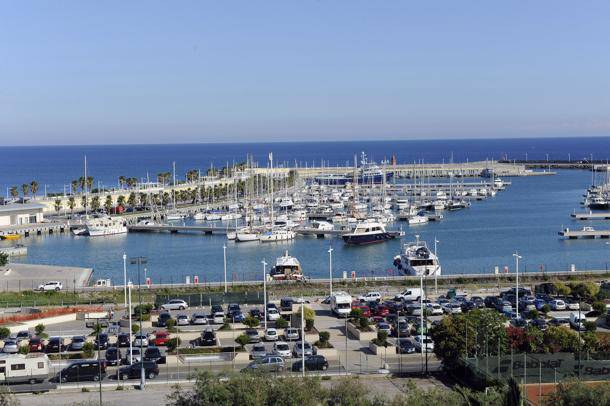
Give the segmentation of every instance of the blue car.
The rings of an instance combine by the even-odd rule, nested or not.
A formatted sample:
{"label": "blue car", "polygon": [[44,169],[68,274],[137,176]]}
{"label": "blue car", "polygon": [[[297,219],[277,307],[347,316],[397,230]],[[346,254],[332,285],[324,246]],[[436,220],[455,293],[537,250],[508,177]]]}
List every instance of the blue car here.
{"label": "blue car", "polygon": [[542,310],[542,307],[548,303],[545,300],[537,298],[537,299],[534,300],[534,304],[537,310]]}
{"label": "blue car", "polygon": [[229,318],[230,318],[236,322],[242,322],[245,320],[245,316],[243,314],[240,310],[237,310],[230,313]]}

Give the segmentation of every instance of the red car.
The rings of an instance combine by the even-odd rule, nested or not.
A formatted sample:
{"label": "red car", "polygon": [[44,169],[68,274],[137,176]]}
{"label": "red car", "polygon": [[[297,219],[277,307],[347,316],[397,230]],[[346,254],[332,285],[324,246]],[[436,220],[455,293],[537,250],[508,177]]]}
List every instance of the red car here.
{"label": "red car", "polygon": [[384,306],[380,306],[382,305],[376,307],[375,314],[376,316],[385,317],[390,314],[390,309]]}
{"label": "red car", "polygon": [[29,340],[29,352],[40,352],[44,351],[45,347],[44,343],[43,342],[40,338],[34,337]]}
{"label": "red car", "polygon": [[157,346],[163,346],[167,344],[167,343],[170,339],[170,334],[166,331],[159,331],[154,333],[155,337],[153,341],[156,347]]}
{"label": "red car", "polygon": [[362,316],[365,317],[371,317],[371,312],[369,306],[358,304],[360,303],[353,303],[352,306],[352,310],[357,309],[361,309],[362,311]]}

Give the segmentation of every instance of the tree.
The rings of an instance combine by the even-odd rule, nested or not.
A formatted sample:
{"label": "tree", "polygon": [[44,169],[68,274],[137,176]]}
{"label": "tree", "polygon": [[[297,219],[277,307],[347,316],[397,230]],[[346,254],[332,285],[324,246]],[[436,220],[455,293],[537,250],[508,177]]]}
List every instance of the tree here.
{"label": "tree", "polygon": [[113,205],[112,197],[111,195],[107,195],[104,205],[105,208],[107,213],[110,213],[112,209]]}
{"label": "tree", "polygon": [[571,294],[571,290],[569,286],[568,286],[562,282],[554,282],[555,290],[556,288],[556,293],[561,296],[567,296]]}
{"label": "tree", "polygon": [[571,330],[562,327],[554,326],[550,326],[544,333],[543,341],[544,341],[545,352],[549,352],[553,353],[560,352],[573,352],[577,351],[579,346],[578,341],[579,339],[577,333]]}
{"label": "tree", "polygon": [[245,334],[240,334],[235,340],[235,342],[239,344],[241,349],[243,350],[245,347],[245,345],[249,343],[249,337]]}
{"label": "tree", "polygon": [[561,406],[589,406],[606,405],[610,404],[610,382],[603,382],[593,385],[588,385],[581,381],[577,380],[567,380],[559,383],[555,392],[551,393],[548,400],[545,404]]}
{"label": "tree", "polygon": [[72,180],[70,186],[71,184],[71,194],[73,194],[77,192],[79,184],[79,181],[77,180]]}
{"label": "tree", "polygon": [[126,182],[126,177],[122,175],[118,177],[119,184],[121,188],[123,188]]}
{"label": "tree", "polygon": [[4,252],[0,252],[0,267],[2,267],[6,266],[9,262],[9,258],[8,254]]}
{"label": "tree", "polygon": [[45,338],[48,336],[45,332],[46,327],[45,326],[45,325],[41,323],[35,326],[35,333],[37,337],[41,338]]}
{"label": "tree", "polygon": [[275,323],[275,327],[278,328],[284,328],[288,327],[288,321],[282,317],[280,317]]}
{"label": "tree", "polygon": [[84,343],[83,348],[83,354],[85,358],[92,358],[94,355],[94,351],[95,349],[93,343],[92,343],[88,341]]}
{"label": "tree", "polygon": [[10,335],[10,330],[6,327],[0,327],[0,339],[3,340],[9,337]]}
{"label": "tree", "polygon": [[62,203],[61,199],[55,199],[54,204],[55,211],[59,213],[62,207]]}
{"label": "tree", "polygon": [[246,317],[243,323],[245,325],[251,328],[255,328],[256,327],[260,324],[260,320],[258,318],[251,316],[247,316],[249,317]]}
{"label": "tree", "polygon": [[131,192],[128,197],[127,202],[130,207],[135,207],[137,198],[135,193]]}
{"label": "tree", "polygon": [[176,350],[180,345],[182,341],[181,340],[179,337],[174,337],[169,340],[168,341],[166,345],[167,349],[168,352],[172,352]]}
{"label": "tree", "polygon": [[590,282],[581,282],[579,283],[574,283],[569,285],[570,287],[572,296],[580,300],[585,300],[589,301],[594,299],[601,288],[597,284]]}
{"label": "tree", "polygon": [[607,307],[605,303],[601,301],[596,301],[592,303],[592,308],[594,312],[596,312],[597,315],[603,315],[607,313]]}
{"label": "tree", "polygon": [[88,206],[88,200],[87,195],[82,195],[81,198],[81,206],[86,209]]}
{"label": "tree", "polygon": [[38,186],[39,186],[37,181],[33,180],[30,184],[31,193],[32,193],[34,199],[36,198],[36,194],[38,190]]}
{"label": "tree", "polygon": [[30,185],[28,184],[22,184],[21,186],[23,197],[26,198],[28,196],[30,188]]}
{"label": "tree", "polygon": [[12,186],[10,189],[10,194],[13,199],[16,199],[19,195],[18,189],[17,186]]}
{"label": "tree", "polygon": [[125,196],[121,195],[119,195],[117,199],[117,205],[123,207],[125,206],[125,200],[126,200]]}
{"label": "tree", "polygon": [[68,200],[68,206],[70,209],[71,211],[71,213],[72,215],[76,204],[75,199],[73,196],[70,196]]}
{"label": "tree", "polygon": [[99,210],[100,206],[100,201],[99,196],[93,196],[91,200],[91,208],[94,212],[95,211]]}

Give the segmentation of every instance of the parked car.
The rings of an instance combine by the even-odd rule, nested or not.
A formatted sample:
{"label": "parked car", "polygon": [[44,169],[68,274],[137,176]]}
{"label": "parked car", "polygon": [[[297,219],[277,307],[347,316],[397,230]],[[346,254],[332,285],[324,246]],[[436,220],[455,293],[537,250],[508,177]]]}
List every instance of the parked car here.
{"label": "parked car", "polygon": [[144,353],[144,361],[151,361],[156,363],[157,364],[165,364],[166,362],[166,357],[163,353],[158,347],[152,346],[146,349]]}
{"label": "parked car", "polygon": [[32,336],[27,330],[22,330],[24,331],[20,331],[10,338],[12,338],[18,342],[18,343],[24,340],[28,340],[33,337]]}
{"label": "parked car", "polygon": [[90,380],[91,381],[97,381],[104,378],[106,374],[106,363],[102,360],[88,360],[84,361],[78,361],[74,362],[67,367],[61,370],[55,378],[56,381],[67,382],[77,382]]}
{"label": "parked car", "polygon": [[570,323],[569,319],[564,317],[558,317],[550,320],[549,324],[551,324],[554,326],[568,326]]}
{"label": "parked car", "polygon": [[565,310],[566,308],[566,304],[563,300],[559,299],[555,299],[549,302],[549,304],[552,310],[557,311]]}
{"label": "parked car", "polygon": [[235,310],[231,312],[228,317],[235,323],[243,322],[245,320],[245,316],[243,314],[240,310]]}
{"label": "parked car", "polygon": [[273,354],[283,357],[288,358],[291,356],[291,352],[288,343],[281,341],[279,341],[274,343],[273,350]]}
{"label": "parked car", "polygon": [[59,291],[63,289],[63,285],[61,282],[57,281],[50,281],[38,286],[38,290],[41,291]]}
{"label": "parked car", "polygon": [[152,334],[154,334],[154,339],[151,341],[153,342],[155,346],[162,346],[166,345],[170,338],[170,336],[169,332],[165,331],[156,331]]}
{"label": "parked car", "polygon": [[224,324],[225,316],[224,312],[218,312],[218,311],[213,313],[212,320],[214,324]]}
{"label": "parked car", "polygon": [[224,314],[224,310],[222,305],[216,304],[211,306],[211,314],[216,314],[214,313],[220,312]]}
{"label": "parked car", "polygon": [[202,313],[194,313],[191,318],[190,323],[190,324],[195,325],[206,325],[208,324],[208,320],[206,315]]}
{"label": "parked car", "polygon": [[567,310],[574,310],[578,311],[580,308],[580,304],[578,300],[572,299],[568,299],[566,300],[565,301]]}
{"label": "parked car", "polygon": [[188,308],[188,304],[184,300],[180,299],[172,299],[166,303],[161,306],[161,310],[184,310]]}
{"label": "parked car", "polygon": [[382,296],[380,292],[368,292],[367,294],[363,296],[359,296],[358,299],[361,302],[380,302],[382,298]]}
{"label": "parked car", "polygon": [[396,352],[399,354],[408,354],[415,353],[416,349],[413,343],[410,339],[404,338],[400,338],[396,344]]}
{"label": "parked car", "polygon": [[136,347],[147,347],[149,344],[149,342],[147,334],[140,332],[135,335],[133,342],[133,346]]}
{"label": "parked car", "polygon": [[375,311],[374,312],[376,316],[385,317],[390,314],[390,308],[384,305],[380,305],[375,307]]}
{"label": "parked car", "polygon": [[390,336],[392,332],[392,328],[389,323],[385,322],[381,322],[377,324],[377,330],[380,331],[386,332]]}
{"label": "parked car", "polygon": [[399,320],[397,323],[392,326],[392,336],[399,337],[408,337],[410,334],[410,328],[409,323],[406,322],[406,320]]}
{"label": "parked car", "polygon": [[282,311],[292,311],[292,307],[295,302],[295,301],[293,298],[289,297],[285,297],[280,300],[280,307]]}
{"label": "parked car", "polygon": [[257,330],[253,328],[249,328],[245,330],[245,334],[248,338],[249,339],[249,343],[257,343],[261,341],[261,339]]}
{"label": "parked car", "polygon": [[237,311],[241,311],[240,305],[235,303],[233,303],[228,305],[227,315],[229,315],[233,312]]}
{"label": "parked car", "polygon": [[[325,357],[321,355],[313,355],[305,357],[305,370],[310,371],[322,370],[323,371],[328,369],[329,364]],[[302,371],[303,362],[300,360],[293,363],[292,367],[292,371],[297,372]]]}
{"label": "parked car", "polygon": [[19,347],[16,341],[14,340],[9,340],[11,339],[4,341],[4,346],[2,350],[5,353],[9,353],[9,354],[13,353],[17,353],[19,351]]}
{"label": "parked car", "polygon": [[76,336],[72,337],[71,342],[69,346],[69,351],[82,351],[86,340],[85,336]]}
{"label": "parked car", "polygon": [[200,337],[199,340],[199,345],[202,346],[214,346],[217,344],[216,335],[214,331],[210,329],[209,329],[202,332]]}
{"label": "parked car", "polygon": [[109,337],[107,333],[101,333],[95,337],[94,345],[95,349],[105,350],[108,346],[109,342]]}
{"label": "parked car", "polygon": [[536,298],[534,301],[534,305],[537,310],[542,310],[543,306],[547,305],[547,301],[543,299],[539,298]]}
{"label": "parked car", "polygon": [[437,303],[429,303],[427,306],[427,308],[431,315],[442,315],[443,313],[443,309],[441,305]]}
{"label": "parked car", "polygon": [[297,328],[289,327],[284,330],[284,337],[286,341],[294,341],[299,339],[300,337],[300,332]]}
{"label": "parked car", "polygon": [[130,346],[131,338],[130,334],[128,333],[120,333],[117,337],[117,345],[120,347],[128,347]]}
{"label": "parked car", "polygon": [[424,352],[433,352],[434,350],[434,343],[432,339],[425,335],[423,336],[418,335],[416,336],[415,337],[415,341],[414,346],[415,344],[416,351],[421,351],[423,345],[424,349],[423,347]]}
{"label": "parked car", "polygon": [[181,326],[185,326],[190,324],[189,317],[185,314],[181,314],[176,317],[176,325]]}
{"label": "parked car", "polygon": [[260,309],[256,308],[252,309],[251,309],[249,313],[251,317],[257,318],[258,319],[262,321],[264,318],[264,316]]}
{"label": "parked car", "polygon": [[292,353],[293,357],[298,358],[302,357],[303,351],[303,345],[304,347],[304,353],[306,357],[313,355],[314,355],[314,349],[312,345],[308,342],[306,342],[298,341],[294,344]]}
{"label": "parked car", "polygon": [[456,302],[450,302],[443,306],[443,311],[447,314],[455,314],[462,313],[462,308],[460,303]]}
{"label": "parked car", "polygon": [[569,321],[570,327],[578,331],[584,331],[586,330],[585,325],[586,320],[585,316],[577,312],[575,313],[571,313],[570,316]]}
{"label": "parked car", "polygon": [[267,311],[267,320],[271,321],[275,321],[279,319],[281,316],[279,312],[276,308],[268,308]]}
{"label": "parked car", "polygon": [[274,328],[267,328],[267,329],[265,332],[264,337],[265,341],[277,341],[278,339],[278,334],[276,329]]}
{"label": "parked car", "polygon": [[265,357],[267,354],[267,352],[264,344],[260,343],[256,343],[258,344],[254,344],[250,353],[250,359],[256,359]]}
{"label": "parked car", "polygon": [[28,349],[29,347],[29,352],[40,352],[44,351],[44,344],[43,340],[37,337],[33,337],[33,338],[29,340]]}
{"label": "parked car", "polygon": [[145,361],[141,363],[139,362],[120,368],[117,372],[117,379],[124,380],[129,379],[140,378],[141,374],[142,366],[143,366],[145,373],[146,378],[151,380],[157,377],[159,373],[159,369],[157,363],[152,361]]}
{"label": "parked car", "polygon": [[167,327],[167,322],[172,318],[170,313],[168,312],[163,312],[159,314],[157,324],[158,327]]}
{"label": "parked car", "polygon": [[542,319],[533,319],[530,324],[535,327],[536,327],[542,331],[545,331],[548,327],[546,320]]}
{"label": "parked car", "polygon": [[[124,365],[132,364],[133,363],[140,362],[141,358],[141,352],[139,347],[132,347],[131,349],[127,349],[125,356],[120,362]],[[131,363],[130,361],[131,358]]]}
{"label": "parked car", "polygon": [[105,357],[106,363],[107,365],[116,366],[120,364],[120,360],[124,357],[123,356],[119,348],[113,346],[108,348],[105,353]]}
{"label": "parked car", "polygon": [[372,316],[371,310],[370,310],[369,306],[361,304],[362,303],[356,302],[352,304],[352,311],[359,309],[362,311],[362,316],[367,318]]}
{"label": "parked car", "polygon": [[280,356],[272,355],[270,356],[266,356],[255,360],[248,365],[248,366],[241,370],[241,372],[261,371],[262,372],[280,372],[284,370],[285,366],[284,359]]}
{"label": "parked car", "polygon": [[[57,353],[62,352],[66,350],[66,348],[63,342],[63,338],[59,337],[51,337],[48,341],[45,350],[46,353]],[[5,344],[6,346],[6,341]]]}

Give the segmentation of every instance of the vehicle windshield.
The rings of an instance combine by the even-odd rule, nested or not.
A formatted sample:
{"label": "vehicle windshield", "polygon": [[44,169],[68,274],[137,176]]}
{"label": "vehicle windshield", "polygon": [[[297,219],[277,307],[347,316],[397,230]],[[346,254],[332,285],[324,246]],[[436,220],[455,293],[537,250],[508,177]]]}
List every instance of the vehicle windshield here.
{"label": "vehicle windshield", "polygon": [[284,351],[289,350],[289,348],[287,344],[278,344],[276,348],[280,351]]}

